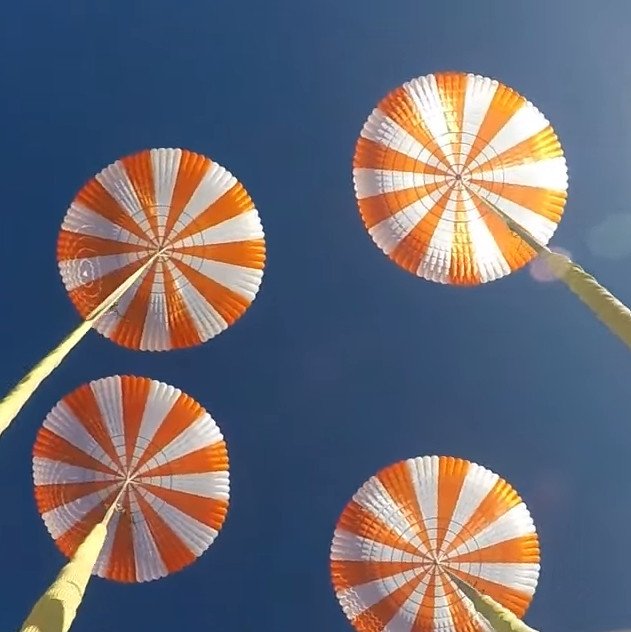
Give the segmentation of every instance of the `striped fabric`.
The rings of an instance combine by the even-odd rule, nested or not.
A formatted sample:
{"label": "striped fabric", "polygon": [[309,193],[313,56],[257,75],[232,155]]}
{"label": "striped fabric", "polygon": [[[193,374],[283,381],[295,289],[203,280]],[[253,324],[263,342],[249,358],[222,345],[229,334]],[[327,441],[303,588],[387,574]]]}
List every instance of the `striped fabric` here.
{"label": "striped fabric", "polygon": [[413,274],[440,283],[472,285],[494,280],[522,267],[534,257],[534,251],[513,233],[485,201],[491,202],[545,245],[550,240],[563,213],[568,185],[567,168],[559,140],[547,120],[531,103],[508,87],[488,78],[464,73],[438,73],[411,80],[388,94],[368,118],[357,144],[354,160],[354,181],[361,217],[374,242],[393,261]]}
{"label": "striped fabric", "polygon": [[345,613],[355,628],[362,632],[425,632],[435,630],[442,632],[490,632],[489,624],[475,612],[472,604],[449,577],[448,571],[513,611],[519,617],[523,616],[533,596],[539,576],[539,546],[534,524],[525,505],[514,490],[495,474],[480,466],[461,459],[434,456],[411,459],[385,468],[361,487],[344,510],[337,524],[331,549],[331,573],[334,589]]}
{"label": "striped fabric", "polygon": [[214,541],[225,520],[229,499],[228,454],[221,432],[211,417],[199,404],[176,388],[147,378],[113,376],[83,385],[61,400],[48,415],[35,441],[33,467],[36,503],[48,529],[62,553],[70,557],[92,528],[101,521],[124,484],[129,481],[108,528],[108,536],[93,573],[120,582],[141,582],[156,579],[181,569],[196,560]]}
{"label": "striped fabric", "polygon": [[203,156],[182,149],[151,149],[119,160],[103,170],[80,190],[66,214],[58,240],[58,261],[63,282],[76,308],[84,318],[132,273],[157,252],[162,253],[111,311],[97,322],[96,328],[102,335],[127,348],[155,351],[194,346],[206,341],[231,325],[245,312],[255,297],[261,284],[265,259],[264,234],[257,210],[245,189],[227,170]]}

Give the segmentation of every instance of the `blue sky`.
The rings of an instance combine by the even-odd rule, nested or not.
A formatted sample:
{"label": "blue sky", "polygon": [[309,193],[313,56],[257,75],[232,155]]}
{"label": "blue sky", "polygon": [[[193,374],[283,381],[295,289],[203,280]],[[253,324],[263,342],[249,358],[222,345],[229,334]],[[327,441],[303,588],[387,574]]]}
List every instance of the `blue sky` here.
{"label": "blue sky", "polygon": [[63,562],[37,513],[32,495],[30,448],[44,416],[62,396],[88,380],[127,372],[170,382],[199,400],[215,416],[225,435],[231,456],[232,501],[228,520],[216,543],[195,565],[167,579],[129,587],[94,578],[73,629],[77,632],[188,629],[342,632],[349,629],[328,582],[328,547],[338,514],[359,485],[379,468],[405,457],[437,453],[463,457],[485,465],[510,481],[526,500],[540,533],[543,573],[527,622],[543,631],[602,632],[631,625],[630,452],[631,356],[561,285],[536,283],[525,270],[484,287],[462,289],[433,285],[401,271],[376,249],[362,227],[352,193],[351,162],[355,140],[368,113],[386,92],[411,77],[449,68],[494,76],[529,97],[552,122],[564,146],[571,176],[567,214],[553,239],[625,301],[631,303],[630,256],[590,247],[594,230],[616,214],[631,213],[628,196],[631,159],[631,6],[626,0],[594,1],[390,0],[266,0],[58,2],[26,1],[5,7],[0,28],[3,229],[0,233],[3,292],[1,390],[6,392],[37,359],[79,322],[55,269],[55,241],[65,210],[79,187],[98,170],[123,155],[149,147],[182,147],[209,155],[231,170],[246,186],[258,206],[267,235],[268,263],[261,293],[240,323],[203,347],[164,354],[132,353],[92,333],[38,392],[0,442],[0,564],[4,574],[0,629],[16,629]]}

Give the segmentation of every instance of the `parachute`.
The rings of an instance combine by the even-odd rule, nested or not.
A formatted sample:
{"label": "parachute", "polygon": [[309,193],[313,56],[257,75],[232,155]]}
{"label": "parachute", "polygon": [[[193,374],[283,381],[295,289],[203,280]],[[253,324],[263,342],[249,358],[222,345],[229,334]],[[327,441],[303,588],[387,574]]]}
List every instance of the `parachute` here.
{"label": "parachute", "polygon": [[539,254],[565,284],[616,335],[631,348],[631,311],[574,262],[547,247],[563,215],[568,189],[567,167],[559,139],[545,116],[527,99],[500,82],[474,74],[447,72],[415,78],[390,92],[370,115],[358,139],[353,165],[356,196],[363,222],[375,244],[397,265],[415,275],[441,284],[476,285],[496,280],[520,269]]}
{"label": "parachute", "polygon": [[356,630],[361,632],[404,629],[412,632],[433,629],[455,632],[461,630],[492,631],[488,619],[478,613],[472,601],[453,578],[463,581],[509,610],[516,617],[523,617],[531,601],[539,578],[539,546],[535,526],[525,504],[510,485],[488,469],[468,461],[451,457],[425,456],[396,463],[382,470],[363,484],[344,509],[337,523],[331,548],[330,572],[335,592],[344,612]]}
{"label": "parachute", "polygon": [[61,277],[71,299],[84,321],[32,369],[0,403],[0,434],[5,430],[44,379],[56,368],[92,327],[114,342],[131,349],[157,351],[191,347],[205,342],[236,322],[251,305],[261,284],[266,254],[263,229],[252,199],[232,174],[208,158],[182,149],[151,149],[119,160],[101,171],[80,190],[67,212],[58,239],[58,260]]}
{"label": "parachute", "polygon": [[114,376],[95,381],[80,387],[61,400],[48,415],[37,436],[33,451],[33,471],[37,506],[48,529],[59,549],[71,560],[32,611],[22,630],[30,632],[66,632],[73,620],[91,574],[126,583],[151,581],[183,569],[202,555],[215,540],[226,518],[229,501],[229,462],[225,441],[215,421],[196,401],[172,386],[146,378],[127,376]]}

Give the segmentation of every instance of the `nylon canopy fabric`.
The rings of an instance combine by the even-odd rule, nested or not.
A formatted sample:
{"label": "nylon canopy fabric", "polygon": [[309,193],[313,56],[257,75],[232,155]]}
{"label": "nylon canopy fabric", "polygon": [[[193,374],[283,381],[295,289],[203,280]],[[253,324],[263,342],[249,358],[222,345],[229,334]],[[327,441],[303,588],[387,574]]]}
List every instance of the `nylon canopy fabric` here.
{"label": "nylon canopy fabric", "polygon": [[178,389],[158,381],[132,376],[112,376],[83,385],[62,399],[47,416],[34,445],[33,471],[37,506],[51,535],[62,553],[70,557],[96,524],[101,520],[123,490],[109,524],[107,538],[94,568],[95,575],[123,582],[142,582],[160,578],[191,564],[213,543],[225,520],[229,501],[229,465],[226,445],[219,428],[203,407]]}
{"label": "nylon canopy fabric", "polygon": [[545,116],[531,103],[508,86],[486,77],[458,72],[432,74],[412,79],[388,94],[367,119],[357,143],[353,166],[356,197],[365,226],[376,245],[398,265],[413,274],[435,282],[465,285],[474,285],[498,279],[526,265],[537,253],[515,233],[485,204],[486,199],[495,204],[543,244],[547,244],[555,231],[564,210],[568,185],[567,168],[560,142]]}
{"label": "nylon canopy fabric", "polygon": [[496,474],[477,464],[451,457],[428,456],[411,459],[387,467],[364,483],[345,508],[337,524],[331,548],[331,576],[336,596],[353,627],[361,632],[420,632],[437,628],[446,632],[487,632],[493,628],[476,612],[472,603],[451,579],[450,572],[521,617],[526,611],[535,592],[539,574],[539,544],[534,524],[526,506],[513,488]]}
{"label": "nylon canopy fabric", "polygon": [[204,156],[182,149],[149,149],[121,159],[102,170],[79,191],[67,212],[58,239],[57,255],[62,280],[74,305],[83,317],[155,253],[160,255],[111,311],[94,324],[97,331],[118,344],[133,349],[159,351],[198,345],[222,332],[242,316],[255,298],[262,281],[266,253],[264,234],[257,209],[243,185],[224,167]]}

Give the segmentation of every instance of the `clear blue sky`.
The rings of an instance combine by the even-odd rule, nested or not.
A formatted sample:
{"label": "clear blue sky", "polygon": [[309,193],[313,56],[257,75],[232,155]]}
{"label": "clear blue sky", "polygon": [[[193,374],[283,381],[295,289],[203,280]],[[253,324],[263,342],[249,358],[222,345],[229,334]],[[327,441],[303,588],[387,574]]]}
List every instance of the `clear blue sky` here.
{"label": "clear blue sky", "polygon": [[161,581],[126,587],[94,578],[73,629],[77,632],[110,632],[183,630],[341,632],[349,628],[329,586],[328,549],[337,515],[361,482],[387,463],[419,454],[451,454],[481,463],[508,479],[524,497],[538,526],[542,547],[542,576],[527,622],[545,632],[604,632],[631,624],[631,471],[631,356],[561,285],[535,283],[526,270],[484,287],[460,289],[430,284],[401,271],[375,248],[360,222],[352,190],[351,159],[357,134],[370,110],[387,91],[411,77],[449,68],[494,76],[523,93],[551,119],[565,147],[570,171],[570,195],[566,215],[552,243],[565,248],[624,300],[631,303],[630,258],[607,259],[588,248],[590,232],[613,213],[631,212],[631,4],[626,0],[435,0],[185,0],[25,1],[5,6],[0,27],[1,190],[4,222],[0,237],[2,293],[0,388],[4,393],[32,364],[79,321],[58,277],[55,259],[56,234],[71,198],[90,176],[120,156],[149,147],[183,147],[209,155],[233,171],[254,197],[267,233],[269,259],[261,292],[243,320],[204,347],[165,354],[132,353],[92,332],[32,400],[0,442],[0,567],[3,573],[0,630],[15,630],[63,562],[43,526],[32,497],[30,448],[42,419],[59,398],[86,381],[118,373],[139,374],[171,383],[195,397],[215,416],[227,439],[232,463],[232,504],[226,525],[213,547],[191,568]]}

